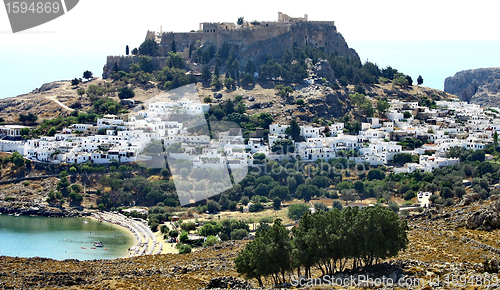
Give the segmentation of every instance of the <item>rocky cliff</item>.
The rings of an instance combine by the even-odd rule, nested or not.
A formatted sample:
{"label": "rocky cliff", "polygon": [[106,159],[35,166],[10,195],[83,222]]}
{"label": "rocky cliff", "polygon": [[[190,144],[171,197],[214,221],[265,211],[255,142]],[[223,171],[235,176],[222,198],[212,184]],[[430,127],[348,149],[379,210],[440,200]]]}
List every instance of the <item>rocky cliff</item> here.
{"label": "rocky cliff", "polygon": [[455,74],[454,76],[446,78],[444,85],[445,92],[457,95],[461,100],[485,106],[500,106],[500,68],[481,68],[479,69],[474,69],[461,71]]}
{"label": "rocky cliff", "polygon": [[359,60],[359,57],[355,50],[349,47],[342,35],[338,32],[333,24],[326,23],[302,22],[294,25],[289,31],[278,36],[254,43],[250,45],[241,48],[239,57],[240,64],[244,64],[249,59],[256,61],[262,60],[268,54],[276,59],[280,59],[286,50],[293,51],[294,46],[303,47],[309,45],[325,49],[325,51],[335,53],[341,56],[347,56]]}
{"label": "rocky cliff", "polygon": [[[194,43],[194,36],[199,37],[202,44],[207,47],[214,44],[218,50],[217,43],[222,43],[227,44],[230,49],[235,51],[241,69],[248,60],[252,60],[258,64],[262,63],[268,55],[279,61],[286,50],[293,52],[295,47],[304,47],[308,45],[315,47],[322,48],[327,52],[335,53],[340,56],[347,56],[359,60],[359,56],[355,50],[349,47],[342,35],[337,31],[335,25],[330,22],[299,22],[277,32],[265,34],[267,28],[251,29],[247,29],[235,31],[222,31],[215,37],[210,38],[200,33],[188,34],[190,33],[170,33],[162,35],[162,40],[160,46],[159,54],[164,55],[170,50],[172,42],[175,41],[177,50],[183,57],[187,59],[190,43]],[[107,61],[103,69],[103,78],[108,78],[116,62],[119,70],[128,71],[130,64],[139,62],[139,57],[135,56],[108,56]],[[160,69],[166,65],[164,56],[158,56],[152,58],[154,70]],[[201,71],[201,66],[193,65],[192,62],[188,61],[187,69]],[[213,59],[208,65],[212,66],[216,63]],[[266,37],[259,35],[264,33]]]}

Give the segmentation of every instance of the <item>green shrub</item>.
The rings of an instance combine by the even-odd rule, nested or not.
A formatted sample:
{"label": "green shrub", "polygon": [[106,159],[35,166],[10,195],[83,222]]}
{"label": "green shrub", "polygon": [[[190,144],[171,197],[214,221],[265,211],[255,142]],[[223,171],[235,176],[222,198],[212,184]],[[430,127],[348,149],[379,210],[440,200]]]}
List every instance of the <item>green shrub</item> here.
{"label": "green shrub", "polygon": [[181,227],[182,230],[188,232],[196,229],[196,225],[192,222],[188,222],[186,223],[182,223],[180,227]]}
{"label": "green shrub", "polygon": [[82,189],[81,185],[77,184],[73,184],[72,186],[71,184],[71,188],[74,192],[79,193],[80,193]]}
{"label": "green shrub", "polygon": [[414,191],[411,190],[407,191],[407,192],[403,194],[403,198],[407,201],[408,201],[415,197],[416,195],[416,193]]}
{"label": "green shrub", "polygon": [[435,199],[434,203],[437,204],[441,204],[442,206],[445,202],[445,199],[441,197],[440,197],[436,199]]}
{"label": "green shrub", "polygon": [[182,233],[179,238],[179,241],[182,243],[184,243],[188,241],[189,240],[188,235],[188,233],[186,232],[182,232]]}
{"label": "green shrub", "polygon": [[134,97],[135,96],[135,92],[131,89],[127,87],[121,87],[118,96],[121,99],[129,99]]}
{"label": "green shrub", "polygon": [[328,211],[328,208],[324,203],[320,202],[315,202],[314,205],[315,210],[318,211],[324,211],[324,212]]}
{"label": "green shrub", "polygon": [[189,245],[185,244],[181,244],[178,248],[179,248],[179,254],[182,254],[191,253],[192,249],[193,248]]}
{"label": "green shrub", "polygon": [[281,208],[281,204],[282,200],[278,197],[277,197],[273,199],[273,207],[275,210],[279,210]]}
{"label": "green shrub", "polygon": [[299,220],[308,210],[309,212],[309,206],[306,204],[293,204],[288,207],[288,217],[295,220]]}
{"label": "green shrub", "polygon": [[251,204],[249,210],[251,212],[258,212],[264,210],[264,206],[260,203],[254,203],[256,204]]}
{"label": "green shrub", "polygon": [[248,231],[244,229],[236,229],[231,232],[231,239],[234,240],[240,240],[246,237],[248,237]]}
{"label": "green shrub", "polygon": [[391,210],[397,213],[399,210],[399,208],[398,204],[392,201],[389,201],[388,205]]}
{"label": "green shrub", "polygon": [[205,239],[207,240],[203,243],[203,247],[209,247],[214,245],[218,243],[219,241],[217,237],[213,236],[209,236]]}
{"label": "green shrub", "polygon": [[174,239],[178,237],[177,236],[179,235],[179,232],[176,230],[170,230],[168,233],[169,237],[174,238]]}
{"label": "green shrub", "polygon": [[455,202],[453,198],[449,198],[445,199],[445,200],[443,204],[445,206],[451,206],[455,205]]}
{"label": "green shrub", "polygon": [[337,209],[342,210],[343,206],[342,202],[341,202],[338,200],[334,200],[332,204],[332,210],[335,209]]}

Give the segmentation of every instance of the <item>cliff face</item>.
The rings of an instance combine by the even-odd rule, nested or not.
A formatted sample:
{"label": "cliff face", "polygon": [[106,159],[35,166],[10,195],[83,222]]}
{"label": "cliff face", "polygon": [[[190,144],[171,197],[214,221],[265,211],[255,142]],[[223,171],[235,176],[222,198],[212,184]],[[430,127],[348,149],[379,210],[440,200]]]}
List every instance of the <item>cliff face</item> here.
{"label": "cliff face", "polygon": [[336,28],[333,24],[327,23],[301,22],[293,26],[289,31],[272,38],[256,42],[241,48],[239,57],[240,59],[240,64],[244,64],[249,59],[256,61],[263,59],[269,53],[274,59],[280,59],[283,54],[287,49],[292,52],[295,46],[302,47],[309,45],[316,47],[324,48],[328,52],[334,52],[341,56],[348,56],[356,59],[360,58],[354,49],[348,47],[348,45],[341,34],[337,32]]}
{"label": "cliff face", "polygon": [[500,68],[482,68],[478,69],[466,70],[457,73],[452,77],[446,78],[444,85],[445,92],[457,95],[461,100],[485,106],[500,106]]}

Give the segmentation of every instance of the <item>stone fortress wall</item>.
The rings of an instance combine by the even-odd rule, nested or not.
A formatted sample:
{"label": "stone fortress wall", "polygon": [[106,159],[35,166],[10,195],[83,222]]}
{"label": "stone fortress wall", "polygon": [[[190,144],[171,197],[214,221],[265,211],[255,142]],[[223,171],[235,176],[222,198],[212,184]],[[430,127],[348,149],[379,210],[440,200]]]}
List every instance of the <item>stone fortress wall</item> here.
{"label": "stone fortress wall", "polygon": [[273,22],[269,21],[258,22],[258,24],[252,24],[252,22],[244,22],[240,27],[234,23],[225,22],[219,23],[200,23],[200,30],[197,32],[174,33],[170,32],[162,32],[159,34],[149,30],[146,36],[146,40],[155,40],[162,48],[165,51],[171,50],[172,43],[175,41],[177,52],[180,52],[184,57],[188,57],[189,48],[190,44],[200,41],[204,46],[214,45],[219,48],[224,43],[228,43],[239,46],[247,46],[260,41],[264,41],[273,38],[290,31],[295,24],[303,22],[308,22],[316,24],[328,24],[334,27],[334,21],[308,21],[308,16],[306,13],[303,17],[293,18],[281,12],[278,12],[278,21]]}
{"label": "stone fortress wall", "polygon": [[[296,46],[303,47],[307,45],[325,48],[326,51],[335,52],[342,56],[349,56],[359,59],[357,53],[347,45],[341,34],[337,32],[334,21],[309,21],[307,13],[303,17],[293,18],[278,11],[278,21],[245,22],[241,25],[226,22],[212,23],[201,23],[198,32],[163,32],[160,27],[160,32],[148,31],[146,35],[146,40],[153,40],[159,44],[159,55],[165,55],[172,50],[172,46],[175,41],[176,52],[181,54],[184,59],[188,59],[190,46],[195,44],[194,50],[201,45],[206,48],[213,44],[217,50],[225,43],[238,50],[238,60],[241,66],[248,60],[258,61],[269,55],[274,58],[279,58],[287,50],[292,50]],[[103,78],[108,78],[114,64],[118,64],[120,70],[128,71],[130,64],[138,62],[139,58],[135,56],[109,56],[103,70]],[[153,67],[158,68],[165,66],[165,57],[153,57]],[[200,65],[188,62],[188,69],[196,71],[201,71]]]}
{"label": "stone fortress wall", "polygon": [[[103,73],[102,77],[105,79],[109,78],[115,63],[117,64],[120,71],[128,72],[131,64],[135,63],[139,63],[140,58],[132,55],[128,56],[121,55],[123,56],[107,56],[107,61],[103,68]],[[166,57],[162,57],[154,56],[152,59],[152,64],[154,68],[161,68],[167,66]]]}

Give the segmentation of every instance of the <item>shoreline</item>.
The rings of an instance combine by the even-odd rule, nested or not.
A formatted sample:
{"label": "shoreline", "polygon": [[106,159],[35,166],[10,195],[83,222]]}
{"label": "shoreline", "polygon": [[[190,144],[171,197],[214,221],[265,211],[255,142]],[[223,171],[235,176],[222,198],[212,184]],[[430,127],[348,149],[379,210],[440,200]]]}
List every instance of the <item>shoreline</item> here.
{"label": "shoreline", "polygon": [[[2,233],[5,231],[6,235],[4,240],[6,243],[2,249],[0,256],[30,258],[39,258],[59,261],[70,260],[86,261],[101,260],[113,260],[126,258],[129,253],[127,249],[135,243],[135,239],[131,233],[122,227],[112,224],[99,222],[90,216],[80,217],[55,217],[27,215],[20,216],[11,214],[2,214],[0,216],[4,225],[0,229]],[[95,246],[87,245],[90,242],[103,239],[104,244],[103,249],[110,253],[99,253],[96,251],[89,252],[79,250],[81,249],[96,249]],[[46,242],[38,248],[35,241],[39,236],[55,238],[54,243],[59,247],[47,246]],[[31,245],[18,247],[10,242],[15,241],[23,245],[26,243]],[[42,228],[25,225],[30,224],[42,225]],[[20,226],[20,229],[17,228],[17,222]],[[89,229],[84,225],[89,224]],[[88,235],[90,229],[91,236]],[[93,239],[93,234],[97,234]],[[118,245],[115,241],[119,241]]]}
{"label": "shoreline", "polygon": [[106,222],[123,228],[133,234],[135,243],[129,250],[126,258],[138,256],[162,254],[163,248],[163,241],[158,241],[155,234],[150,229],[145,221],[127,217],[119,213],[105,212],[92,212],[92,218],[102,222]]}
{"label": "shoreline", "polygon": [[122,258],[127,258],[137,256],[161,254],[172,251],[168,251],[161,235],[152,232],[148,226],[146,221],[137,219],[129,218],[119,213],[94,211],[79,211],[72,208],[60,207],[55,207],[48,205],[36,204],[24,205],[5,202],[0,203],[0,214],[11,215],[16,215],[52,217],[73,217],[90,218],[97,221],[106,222],[119,228],[123,231],[126,231],[128,235],[132,236],[133,244]]}
{"label": "shoreline", "polygon": [[34,216],[59,217],[87,217],[91,215],[91,213],[86,211],[81,212],[70,208],[60,207],[54,207],[41,204],[28,206],[24,205],[10,203],[4,201],[2,205],[0,202],[0,213],[7,214],[14,214]]}
{"label": "shoreline", "polygon": [[[136,245],[138,242],[133,232],[122,226],[112,223],[104,221],[102,221],[97,218],[92,214],[88,215],[90,216],[80,217],[82,218],[86,218],[91,219],[98,222],[105,222],[105,223],[110,225],[114,228],[121,231],[122,232],[126,233],[127,236],[131,237],[132,241],[133,241],[133,245]],[[120,257],[123,258],[128,258],[129,252],[128,250],[125,255],[126,256]],[[116,258],[119,259],[121,259],[120,258]]]}

